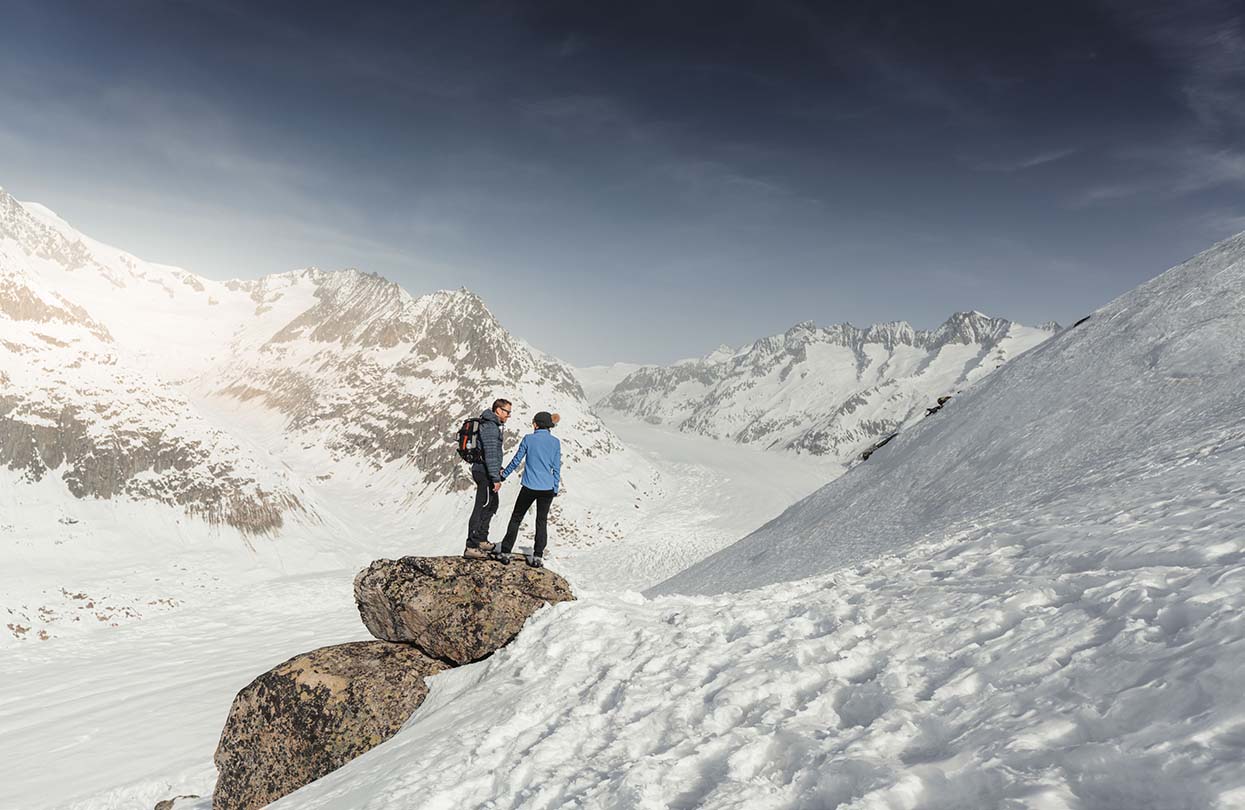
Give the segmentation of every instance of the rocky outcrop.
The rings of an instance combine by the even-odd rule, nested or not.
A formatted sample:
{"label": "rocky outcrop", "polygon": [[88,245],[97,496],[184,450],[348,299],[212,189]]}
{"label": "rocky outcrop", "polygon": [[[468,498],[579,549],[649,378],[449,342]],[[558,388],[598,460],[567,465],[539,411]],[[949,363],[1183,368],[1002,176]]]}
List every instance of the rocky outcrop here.
{"label": "rocky outcrop", "polygon": [[357,575],[354,584],[355,599],[365,626],[379,640],[412,643],[431,656],[457,665],[484,658],[516,637],[528,617],[545,604],[572,600],[574,596],[567,581],[547,569],[537,569],[521,564],[503,565],[451,557],[405,557],[398,560],[377,560]]}
{"label": "rocky outcrop", "polygon": [[214,758],[219,773],[212,810],[247,810],[262,807],[334,770],[392,736],[422,702],[429,691],[425,678],[445,669],[485,657],[515,638],[528,617],[544,605],[574,599],[568,583],[556,573],[519,564],[506,566],[454,557],[405,557],[399,560],[378,560],[358,574],[354,584],[356,600],[365,625],[380,641],[335,645],[299,655],[255,679],[235,697]]}
{"label": "rocky outcrop", "polygon": [[431,659],[413,646],[378,642],[358,642],[322,648],[293,658],[255,679],[235,697],[214,758],[219,774],[213,798],[213,810],[249,810],[259,808],[336,769],[395,734],[429,692],[424,678],[447,668],[444,663]]}

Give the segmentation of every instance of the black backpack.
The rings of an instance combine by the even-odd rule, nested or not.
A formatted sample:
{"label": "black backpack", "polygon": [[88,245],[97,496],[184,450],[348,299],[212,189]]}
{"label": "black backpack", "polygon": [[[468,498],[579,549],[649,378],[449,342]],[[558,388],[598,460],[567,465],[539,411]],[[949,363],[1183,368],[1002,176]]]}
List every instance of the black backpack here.
{"label": "black backpack", "polygon": [[464,461],[472,464],[484,462],[484,456],[479,433],[480,418],[469,418],[463,422],[457,433],[456,442],[457,452]]}

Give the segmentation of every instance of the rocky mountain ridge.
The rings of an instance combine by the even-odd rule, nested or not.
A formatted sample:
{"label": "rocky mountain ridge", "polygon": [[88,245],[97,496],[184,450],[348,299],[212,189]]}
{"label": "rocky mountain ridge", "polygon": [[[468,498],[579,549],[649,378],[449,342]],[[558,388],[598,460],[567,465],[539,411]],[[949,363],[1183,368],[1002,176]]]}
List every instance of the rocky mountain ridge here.
{"label": "rocky mountain ridge", "polygon": [[60,477],[73,497],[155,499],[248,533],[277,531],[291,513],[316,523],[328,504],[347,496],[365,501],[377,513],[413,503],[469,486],[468,473],[448,444],[457,420],[478,412],[499,395],[513,400],[518,414],[557,409],[569,462],[601,467],[600,477],[628,477],[645,466],[636,460],[628,468],[625,449],[592,413],[570,368],[525,346],[498,323],[478,296],[462,289],[417,297],[375,274],[307,268],[251,280],[214,281],[177,268],[151,263],[84,236],[43,206],[22,203],[0,190],[0,337],[6,350],[0,358],[0,464],[34,479]]}
{"label": "rocky mountain ridge", "polygon": [[1032,329],[978,312],[958,312],[934,330],[918,330],[902,320],[862,328],[846,323],[822,328],[811,322],[798,323],[782,334],[766,337],[735,351],[723,346],[701,359],[684,361],[667,367],[642,367],[623,379],[601,402],[602,407],[644,419],[672,424],[681,430],[762,447],[834,457],[846,464],[866,448],[934,405],[938,398],[955,393],[1013,357],[1049,338],[1059,327]]}

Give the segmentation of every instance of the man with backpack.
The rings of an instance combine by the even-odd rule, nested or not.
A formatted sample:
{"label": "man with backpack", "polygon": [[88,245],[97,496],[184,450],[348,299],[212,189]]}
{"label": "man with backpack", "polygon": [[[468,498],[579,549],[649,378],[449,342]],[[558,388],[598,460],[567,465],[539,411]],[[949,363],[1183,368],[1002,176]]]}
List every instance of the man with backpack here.
{"label": "man with backpack", "polygon": [[472,559],[489,559],[489,553],[496,545],[488,541],[490,523],[499,506],[499,491],[501,487],[503,454],[502,429],[511,412],[511,402],[505,399],[497,399],[490,410],[484,411],[478,419],[478,449],[471,467],[472,477],[476,485],[475,501],[469,524],[466,546],[463,556]]}

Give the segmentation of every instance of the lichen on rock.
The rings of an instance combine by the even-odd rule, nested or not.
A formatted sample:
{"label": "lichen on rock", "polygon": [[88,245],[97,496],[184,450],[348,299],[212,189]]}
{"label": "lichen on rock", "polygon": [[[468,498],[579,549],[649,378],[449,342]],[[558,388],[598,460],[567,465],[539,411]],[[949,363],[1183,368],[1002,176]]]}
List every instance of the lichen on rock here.
{"label": "lichen on rock", "polygon": [[567,580],[547,569],[535,569],[522,564],[504,566],[496,563],[469,560],[459,557],[407,557],[396,560],[377,560],[355,577],[354,594],[363,622],[376,639],[412,643],[431,656],[459,665],[479,660],[508,643],[518,634],[526,620],[542,606],[575,599]]}
{"label": "lichen on rock", "polygon": [[376,642],[357,642],[321,648],[292,658],[257,678],[236,695],[214,756],[219,775],[213,798],[213,810],[252,810],[266,805],[336,769],[392,736],[427,696],[426,677],[446,669],[446,664],[428,657],[411,645]]}

